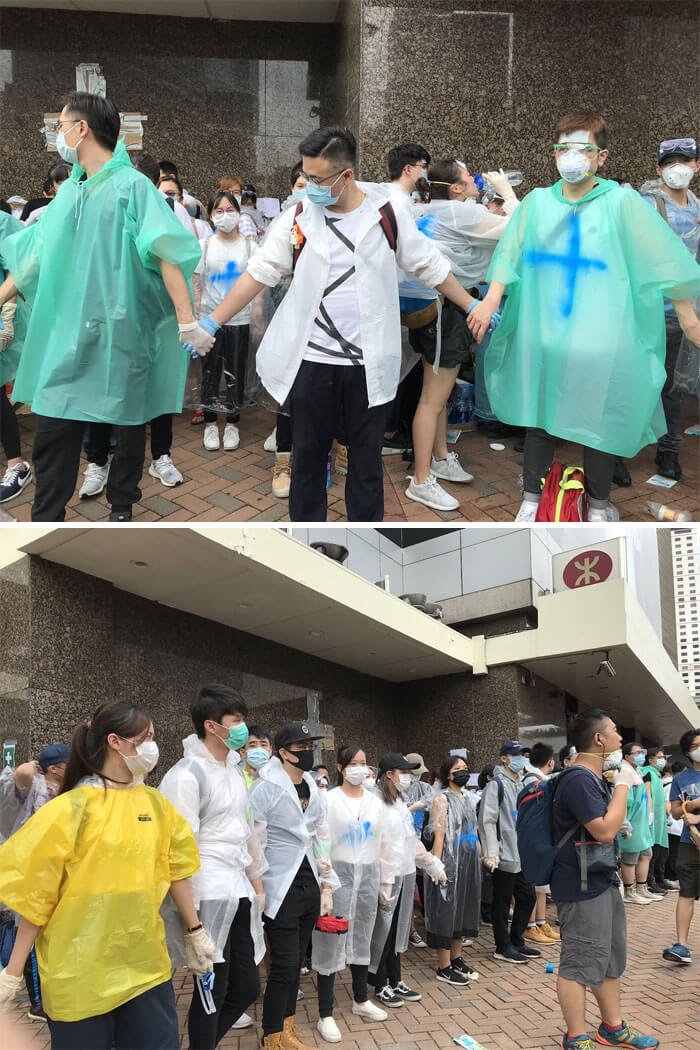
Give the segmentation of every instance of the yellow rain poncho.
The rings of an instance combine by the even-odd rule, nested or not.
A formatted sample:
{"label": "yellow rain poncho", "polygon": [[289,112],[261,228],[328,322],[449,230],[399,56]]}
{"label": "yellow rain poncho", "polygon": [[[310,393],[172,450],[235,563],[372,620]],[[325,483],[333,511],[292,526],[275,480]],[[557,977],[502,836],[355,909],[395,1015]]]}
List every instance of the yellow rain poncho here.
{"label": "yellow rain poncho", "polygon": [[188,823],[157,790],[141,785],[123,790],[84,783],[46,804],[0,847],[0,900],[41,929],[35,944],[44,1006],[49,1017],[58,1021],[75,1021],[108,1012],[170,979],[171,967],[159,910],[172,882],[192,876],[199,868],[199,853]]}
{"label": "yellow rain poncho", "polygon": [[[0,386],[14,379],[26,333],[29,310],[27,304],[18,295],[14,320],[14,338],[5,351],[0,351]],[[6,274],[3,267],[2,256],[3,246],[7,239],[25,228],[16,217],[0,211],[0,282],[4,281]]]}
{"label": "yellow rain poncho", "polygon": [[16,378],[15,399],[32,405],[34,413],[49,417],[138,426],[160,414],[181,412],[188,356],[179,343],[177,317],[161,276],[159,259],[178,265],[189,280],[200,258],[199,242],[183,226],[150,181],[133,168],[124,145],[120,141],[111,160],[99,172],[82,182],[85,171],[77,165],[39,221],[2,244],[3,265],[33,310]]}

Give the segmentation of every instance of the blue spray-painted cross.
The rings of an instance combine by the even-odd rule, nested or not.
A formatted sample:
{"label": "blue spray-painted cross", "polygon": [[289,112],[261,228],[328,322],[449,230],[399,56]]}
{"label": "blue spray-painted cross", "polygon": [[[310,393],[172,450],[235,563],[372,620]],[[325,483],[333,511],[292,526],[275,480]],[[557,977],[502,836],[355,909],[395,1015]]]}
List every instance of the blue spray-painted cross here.
{"label": "blue spray-painted cross", "polygon": [[435,235],[435,228],[437,220],[437,214],[429,214],[423,216],[416,220],[416,225],[418,229],[422,234],[431,239],[434,239]]}
{"label": "blue spray-painted cross", "polygon": [[529,250],[524,255],[524,262],[537,266],[548,263],[561,266],[567,271],[566,278],[566,294],[561,304],[561,313],[563,317],[569,317],[573,311],[574,297],[577,278],[579,271],[585,272],[593,270],[604,271],[608,269],[607,263],[600,259],[587,258],[581,255],[581,240],[580,217],[576,212],[572,212],[570,238],[567,254],[558,254]]}
{"label": "blue spray-painted cross", "polygon": [[245,271],[240,269],[237,263],[232,260],[228,264],[224,270],[211,273],[209,279],[211,284],[223,284],[226,295],[240,275]]}

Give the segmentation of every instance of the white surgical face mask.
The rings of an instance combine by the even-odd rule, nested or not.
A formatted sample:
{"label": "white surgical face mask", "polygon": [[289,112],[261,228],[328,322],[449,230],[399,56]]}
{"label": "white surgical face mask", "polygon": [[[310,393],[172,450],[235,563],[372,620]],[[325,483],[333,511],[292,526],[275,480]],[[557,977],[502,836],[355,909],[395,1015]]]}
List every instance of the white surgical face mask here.
{"label": "white surgical face mask", "polygon": [[136,745],[136,755],[125,755],[120,752],[121,756],[130,772],[136,777],[140,776],[144,776],[148,773],[156,766],[159,756],[159,750],[155,741],[147,741],[140,744]]}
{"label": "white surgical face mask", "polygon": [[666,758],[660,758],[656,760],[656,767],[659,772],[663,771],[666,766],[667,762]]}
{"label": "white surgical face mask", "polygon": [[239,213],[230,211],[232,212],[225,212],[220,215],[216,215],[212,217],[213,224],[217,230],[226,233],[231,233],[238,227],[240,219]]}
{"label": "white surgical face mask", "polygon": [[[74,147],[68,146],[65,140],[65,135],[63,131],[59,131],[56,140],[56,147],[57,151],[63,160],[71,165],[78,164],[78,155],[77,148],[80,142]],[[78,121],[69,130],[69,134],[77,125]]]}
{"label": "white surgical face mask", "polygon": [[662,169],[661,174],[663,180],[670,189],[683,189],[687,188],[696,173],[686,164],[681,162],[677,162]]}
{"label": "white surgical face mask", "polygon": [[591,172],[590,167],[590,159],[576,150],[571,148],[562,156],[557,157],[556,162],[559,173],[566,182],[573,184],[581,183]]}
{"label": "white surgical face mask", "polygon": [[700,763],[700,748],[696,748],[689,753],[689,757],[693,762]]}
{"label": "white surgical face mask", "polygon": [[412,776],[408,773],[400,773],[399,778],[399,788],[403,791],[408,790],[412,785]]}
{"label": "white surgical face mask", "polygon": [[343,771],[343,776],[351,785],[356,786],[362,785],[368,774],[368,769],[366,765],[361,766],[357,765],[346,767]]}

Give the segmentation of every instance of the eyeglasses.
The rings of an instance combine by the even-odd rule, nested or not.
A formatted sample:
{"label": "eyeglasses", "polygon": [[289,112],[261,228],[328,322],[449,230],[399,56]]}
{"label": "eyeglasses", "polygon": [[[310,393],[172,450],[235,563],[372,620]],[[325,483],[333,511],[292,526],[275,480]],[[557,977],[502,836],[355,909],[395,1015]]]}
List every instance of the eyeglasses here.
{"label": "eyeglasses", "polygon": [[314,746],[311,742],[308,744],[303,744],[299,746],[288,748],[292,753],[296,753],[312,751]]}
{"label": "eyeglasses", "polygon": [[330,175],[323,177],[318,177],[310,175],[305,172],[301,173],[303,178],[308,182],[318,186],[322,185],[330,179],[335,178],[349,169],[345,168]]}
{"label": "eyeglasses", "polygon": [[80,119],[76,121],[71,122],[59,119],[46,120],[44,127],[39,130],[46,130],[57,133],[61,130],[61,124],[70,124],[69,130],[81,122]]}
{"label": "eyeglasses", "polygon": [[558,143],[553,146],[554,150],[555,156],[559,156],[563,155],[570,150],[574,150],[584,156],[589,157],[593,157],[596,152],[602,152],[601,148],[595,145],[579,143]]}

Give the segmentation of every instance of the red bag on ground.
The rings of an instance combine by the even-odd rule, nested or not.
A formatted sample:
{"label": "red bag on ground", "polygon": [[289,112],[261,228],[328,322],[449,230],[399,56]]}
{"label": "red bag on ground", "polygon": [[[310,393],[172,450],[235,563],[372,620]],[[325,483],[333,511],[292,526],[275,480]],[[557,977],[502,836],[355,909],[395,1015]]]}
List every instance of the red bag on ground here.
{"label": "red bag on ground", "polygon": [[587,522],[587,503],[584,484],[584,474],[580,467],[564,467],[559,463],[554,463],[550,469],[545,480],[542,494],[535,520],[539,522]]}

